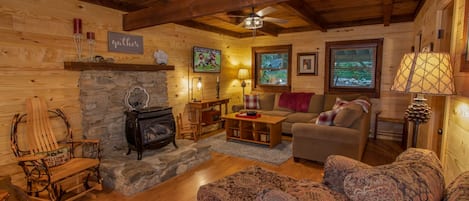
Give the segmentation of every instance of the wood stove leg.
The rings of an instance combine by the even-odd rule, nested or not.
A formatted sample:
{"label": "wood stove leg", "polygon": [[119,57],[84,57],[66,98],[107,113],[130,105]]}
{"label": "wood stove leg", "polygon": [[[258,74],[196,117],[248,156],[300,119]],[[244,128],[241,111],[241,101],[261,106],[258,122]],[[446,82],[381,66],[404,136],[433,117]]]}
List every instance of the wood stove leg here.
{"label": "wood stove leg", "polygon": [[137,151],[137,159],[140,160],[142,159],[142,151]]}
{"label": "wood stove leg", "polygon": [[128,155],[131,153],[131,148],[129,146],[128,150],[129,151],[125,154]]}
{"label": "wood stove leg", "polygon": [[176,144],[176,142],[174,138],[173,140],[173,144],[177,150],[178,146]]}

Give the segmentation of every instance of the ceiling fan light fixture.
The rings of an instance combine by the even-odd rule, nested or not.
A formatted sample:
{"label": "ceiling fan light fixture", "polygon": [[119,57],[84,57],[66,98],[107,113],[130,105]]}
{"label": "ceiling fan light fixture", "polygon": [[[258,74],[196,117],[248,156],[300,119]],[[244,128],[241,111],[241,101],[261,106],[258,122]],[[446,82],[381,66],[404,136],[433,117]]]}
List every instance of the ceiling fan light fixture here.
{"label": "ceiling fan light fixture", "polygon": [[247,29],[257,29],[262,27],[263,26],[263,22],[261,17],[257,16],[248,16],[244,21],[244,27]]}

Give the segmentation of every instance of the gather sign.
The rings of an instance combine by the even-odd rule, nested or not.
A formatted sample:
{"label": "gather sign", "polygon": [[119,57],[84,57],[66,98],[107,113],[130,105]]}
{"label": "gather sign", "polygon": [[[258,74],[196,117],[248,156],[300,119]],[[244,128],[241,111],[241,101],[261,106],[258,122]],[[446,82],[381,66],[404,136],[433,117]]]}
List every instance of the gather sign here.
{"label": "gather sign", "polygon": [[143,54],[143,36],[125,34],[121,33],[113,32],[108,32],[108,51],[111,52],[131,53],[134,54]]}

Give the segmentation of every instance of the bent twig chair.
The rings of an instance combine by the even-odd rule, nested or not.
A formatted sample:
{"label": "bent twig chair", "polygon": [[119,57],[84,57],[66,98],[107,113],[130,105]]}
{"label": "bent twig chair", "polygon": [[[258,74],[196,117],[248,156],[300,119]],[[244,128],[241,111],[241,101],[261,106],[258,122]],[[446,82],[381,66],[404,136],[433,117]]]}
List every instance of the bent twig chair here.
{"label": "bent twig chair", "polygon": [[[40,194],[47,191],[50,200],[73,200],[93,190],[102,190],[102,179],[99,172],[100,158],[100,144],[99,140],[93,140],[85,139],[79,140],[73,139],[72,131],[70,124],[65,115],[60,109],[48,110],[46,103],[42,98],[35,97],[27,99],[26,104],[27,113],[14,115],[12,122],[11,133],[11,148],[19,164],[25,173],[27,185],[27,193],[37,199],[40,199]],[[64,139],[61,140],[53,133],[60,134],[58,126],[63,128]],[[62,122],[58,124],[55,122]]]}

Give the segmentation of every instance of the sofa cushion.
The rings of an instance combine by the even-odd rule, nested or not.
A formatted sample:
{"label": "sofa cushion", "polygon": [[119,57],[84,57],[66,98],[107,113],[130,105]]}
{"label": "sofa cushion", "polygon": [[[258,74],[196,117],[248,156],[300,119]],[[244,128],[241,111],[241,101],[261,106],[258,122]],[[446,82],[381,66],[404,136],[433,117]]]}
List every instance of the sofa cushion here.
{"label": "sofa cushion", "polygon": [[245,109],[260,109],[259,98],[259,96],[257,95],[245,95],[244,98]]}
{"label": "sofa cushion", "polygon": [[331,110],[333,106],[336,102],[337,97],[341,98],[343,100],[350,101],[356,99],[362,95],[358,94],[327,94],[325,95],[324,96],[324,103],[322,111],[324,111]]}
{"label": "sofa cushion", "polygon": [[259,100],[260,108],[263,110],[273,110],[274,107],[275,95],[274,93],[265,93],[263,94],[259,94]]}
{"label": "sofa cushion", "polygon": [[311,95],[308,111],[308,113],[316,113],[318,114],[323,111],[324,97],[323,95],[313,95],[312,97]]}
{"label": "sofa cushion", "polygon": [[333,121],[334,126],[346,127],[350,127],[363,113],[362,107],[359,105],[355,103],[349,103],[340,110],[335,117]]}
{"label": "sofa cushion", "polygon": [[461,174],[452,181],[447,188],[445,192],[444,199],[444,201],[452,201],[469,200],[469,171],[468,171]]}
{"label": "sofa cushion", "polygon": [[339,155],[331,155],[327,157],[324,166],[324,174],[322,183],[331,189],[340,193],[345,194],[344,189],[344,180],[347,175],[358,171],[364,169],[372,168],[372,166],[366,164],[348,157],[343,156]]}
{"label": "sofa cushion", "polygon": [[273,201],[271,200],[278,201],[298,201],[298,199],[297,199],[291,195],[283,191],[276,189],[272,189],[268,188],[270,189],[264,189],[259,192],[255,200],[258,201]]}
{"label": "sofa cushion", "polygon": [[355,201],[380,200],[424,200],[433,201],[441,200],[443,196],[444,182],[441,166],[427,160],[421,160],[417,161],[403,161],[368,169],[364,169],[347,175],[344,180],[344,190],[346,194],[350,199]]}
{"label": "sofa cushion", "polygon": [[308,113],[296,112],[288,115],[287,116],[286,122],[297,123],[301,123],[299,122],[305,123],[311,121],[311,119],[313,119],[319,115],[315,113]]}
{"label": "sofa cushion", "polygon": [[308,180],[301,180],[291,185],[286,188],[286,193],[293,196],[299,200],[318,201],[344,201],[348,200],[345,195],[334,191],[330,189],[326,186],[324,184]]}
{"label": "sofa cushion", "polygon": [[292,114],[292,112],[286,111],[278,111],[274,110],[272,111],[263,111],[262,114],[274,116],[280,116],[285,117],[291,114]]}

